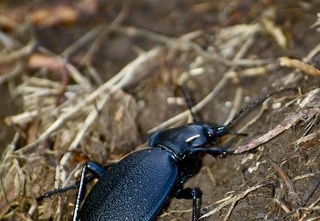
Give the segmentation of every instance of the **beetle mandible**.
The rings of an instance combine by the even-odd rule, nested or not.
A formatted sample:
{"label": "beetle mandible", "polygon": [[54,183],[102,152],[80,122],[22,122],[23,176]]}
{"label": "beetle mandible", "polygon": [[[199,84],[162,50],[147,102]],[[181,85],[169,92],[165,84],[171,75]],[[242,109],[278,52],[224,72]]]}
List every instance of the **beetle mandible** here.
{"label": "beetle mandible", "polygon": [[[192,214],[192,220],[196,221],[199,216],[198,212],[199,208],[198,203],[202,194],[200,190],[195,188],[183,188],[184,183],[198,172],[203,155],[208,154],[214,157],[233,154],[233,150],[223,149],[217,146],[218,139],[227,134],[236,135],[247,135],[229,130],[229,126],[243,113],[258,103],[262,102],[280,91],[277,91],[256,100],[240,110],[228,124],[224,125],[211,125],[197,122],[174,128],[158,131],[151,136],[148,143],[149,148],[132,152],[115,164],[103,167],[91,161],[87,162],[82,169],[80,182],[70,188],[79,187],[74,212],[73,221],[84,221],[88,220],[93,221],[109,221],[123,220],[146,221],[155,220],[158,215],[172,197],[188,199],[192,199],[193,203]],[[93,187],[82,204],[86,182],[94,177],[98,178],[98,182]],[[58,191],[54,191],[51,193],[47,193],[44,197],[49,196]],[[85,176],[89,170],[92,174],[91,177]]]}

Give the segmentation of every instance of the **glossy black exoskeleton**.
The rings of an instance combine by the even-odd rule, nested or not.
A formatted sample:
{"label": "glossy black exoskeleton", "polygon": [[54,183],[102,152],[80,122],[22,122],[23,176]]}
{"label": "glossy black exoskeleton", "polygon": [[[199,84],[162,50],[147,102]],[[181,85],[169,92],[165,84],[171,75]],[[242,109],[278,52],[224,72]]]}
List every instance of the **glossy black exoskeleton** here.
{"label": "glossy black exoskeleton", "polygon": [[[199,208],[198,203],[201,197],[200,190],[192,188],[183,188],[184,183],[198,172],[203,155],[208,154],[215,157],[234,153],[230,150],[222,149],[217,146],[217,140],[226,134],[241,135],[245,135],[239,133],[231,132],[228,128],[232,122],[236,119],[244,112],[256,104],[266,99],[275,93],[272,93],[251,103],[246,107],[240,110],[228,124],[220,126],[213,126],[201,123],[194,123],[157,132],[152,135],[149,140],[149,148],[134,152],[126,156],[115,164],[106,167],[102,167],[93,162],[86,163],[82,171],[80,182],[73,187],[79,187],[74,213],[73,221],[104,221],[129,220],[140,221],[155,220],[158,215],[172,197],[189,199],[193,199],[193,209],[192,220],[196,221],[199,216],[198,212]],[[86,176],[88,170],[99,179],[91,190],[83,203],[81,204],[85,190],[85,185],[88,180],[88,176]]]}

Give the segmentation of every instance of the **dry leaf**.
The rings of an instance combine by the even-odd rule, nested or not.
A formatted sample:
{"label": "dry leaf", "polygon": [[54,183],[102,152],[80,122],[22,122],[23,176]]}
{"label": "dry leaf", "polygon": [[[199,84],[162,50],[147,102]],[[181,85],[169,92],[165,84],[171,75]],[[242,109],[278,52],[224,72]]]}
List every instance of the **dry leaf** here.
{"label": "dry leaf", "polygon": [[45,28],[60,24],[67,25],[74,23],[77,18],[78,18],[78,14],[76,10],[74,8],[67,6],[58,6],[53,8],[39,9],[31,13],[31,15],[30,19],[32,23],[33,24],[39,27],[44,28]]}

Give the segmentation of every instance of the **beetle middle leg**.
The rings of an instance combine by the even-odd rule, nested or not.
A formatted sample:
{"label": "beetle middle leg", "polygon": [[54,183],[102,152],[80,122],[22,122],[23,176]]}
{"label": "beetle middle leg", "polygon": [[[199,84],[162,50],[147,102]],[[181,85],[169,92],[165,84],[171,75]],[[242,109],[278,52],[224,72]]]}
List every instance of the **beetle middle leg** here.
{"label": "beetle middle leg", "polygon": [[86,175],[89,170],[93,175],[95,177],[99,179],[99,178],[103,176],[106,172],[105,168],[101,166],[94,162],[90,161],[89,160],[84,166],[82,170],[81,175],[78,192],[77,196],[74,210],[73,221],[77,221],[78,217],[79,210],[81,205],[81,203],[84,197],[86,184],[87,182]]}
{"label": "beetle middle leg", "polygon": [[[75,183],[74,184],[57,189],[55,189],[51,191],[47,192],[44,194],[36,198],[37,201],[40,201],[44,199],[45,198],[50,197],[54,195],[59,193],[63,193],[68,191],[72,189],[78,189],[80,185],[80,181],[79,181]],[[85,177],[85,183],[87,183],[91,181],[95,178],[97,178],[97,175],[94,175],[93,173]],[[116,164],[117,163],[110,163],[103,167],[104,170],[107,170]]]}
{"label": "beetle middle leg", "polygon": [[199,213],[201,201],[202,193],[200,189],[194,188],[187,188],[183,189],[179,189],[175,194],[175,197],[178,199],[192,199],[193,201],[192,217],[192,221],[197,221],[199,217]]}

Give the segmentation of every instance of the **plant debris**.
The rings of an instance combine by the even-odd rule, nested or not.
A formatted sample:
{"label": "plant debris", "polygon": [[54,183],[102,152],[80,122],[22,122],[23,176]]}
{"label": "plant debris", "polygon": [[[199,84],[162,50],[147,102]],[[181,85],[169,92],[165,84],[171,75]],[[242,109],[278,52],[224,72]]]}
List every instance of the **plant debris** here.
{"label": "plant debris", "polygon": [[[220,146],[235,150],[236,155],[216,160],[206,156],[199,174],[186,183],[186,187],[199,187],[203,192],[201,220],[320,220],[319,160],[320,156],[319,143],[320,66],[319,17],[319,1],[289,2],[252,1],[212,2],[173,1],[168,4],[160,4],[156,1],[107,1],[83,0],[78,2],[28,3],[2,2],[0,12],[0,84],[9,95],[2,104],[13,102],[19,106],[19,111],[10,110],[9,114],[1,115],[6,125],[0,135],[1,139],[7,127],[15,131],[8,143],[2,142],[2,153],[0,167],[0,220],[71,220],[76,192],[72,190],[36,201],[36,199],[49,191],[74,184],[79,178],[80,169],[86,161],[92,160],[103,165],[117,161],[130,152],[147,147],[148,137],[155,131],[188,123],[192,117],[184,101],[180,87],[185,86],[194,102],[192,109],[201,120],[222,124],[229,121],[237,111],[250,102],[268,93],[286,88],[296,88],[296,90],[275,95],[253,109],[234,124],[232,130],[249,134],[247,138],[228,137],[219,141]],[[158,220],[189,220],[191,216],[191,201],[173,199],[167,209],[159,216]]]}

